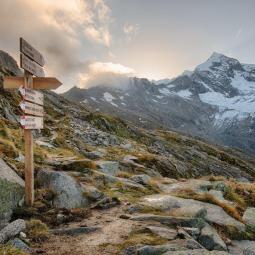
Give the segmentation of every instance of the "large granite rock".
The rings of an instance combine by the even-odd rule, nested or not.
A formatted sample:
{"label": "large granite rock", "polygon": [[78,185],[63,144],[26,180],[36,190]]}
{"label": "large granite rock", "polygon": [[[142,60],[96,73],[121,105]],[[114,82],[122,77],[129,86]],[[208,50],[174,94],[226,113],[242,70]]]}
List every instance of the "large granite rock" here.
{"label": "large granite rock", "polygon": [[255,231],[255,208],[250,208],[246,209],[246,210],[243,215],[243,220],[246,225],[247,225],[250,230]]}
{"label": "large granite rock", "polygon": [[53,191],[55,195],[53,202],[54,207],[71,209],[72,208],[79,208],[88,206],[89,203],[88,200],[84,194],[84,190],[80,184],[72,177],[65,172],[60,172],[48,170],[40,170],[37,176],[37,179],[40,186],[47,188]]}
{"label": "large granite rock", "polygon": [[201,229],[201,232],[199,237],[198,240],[206,249],[211,250],[216,250],[227,251],[227,247],[215,229],[208,224],[207,223],[205,227]]}
{"label": "large granite rock", "polygon": [[22,202],[24,195],[24,181],[5,163],[1,158],[0,161],[0,228],[8,222],[11,218],[14,209],[19,206]]}
{"label": "large granite rock", "polygon": [[241,232],[245,232],[245,225],[230,216],[220,207],[216,205],[195,200],[191,199],[185,199],[168,195],[163,195],[153,195],[145,197],[141,203],[143,205],[147,205],[163,211],[168,211],[170,214],[173,213],[176,215],[188,217],[195,217],[201,209],[206,209],[207,211],[205,218],[208,222],[217,224],[224,227],[230,227],[235,229]]}
{"label": "large granite rock", "polygon": [[96,163],[98,170],[104,173],[109,175],[116,176],[119,171],[119,163],[115,161],[105,161],[101,160],[103,161],[96,161]]}
{"label": "large granite rock", "polygon": [[241,255],[239,254],[248,255],[255,255],[255,241],[243,240],[241,241],[232,241],[231,246],[228,247],[231,255]]}
{"label": "large granite rock", "polygon": [[137,254],[140,255],[160,255],[165,253],[169,251],[174,251],[194,249],[194,250],[199,249],[201,248],[199,244],[194,240],[190,239],[191,240],[181,239],[176,239],[164,245],[158,245],[154,246],[148,245],[142,247],[137,250]]}
{"label": "large granite rock", "polygon": [[178,251],[172,251],[174,252],[170,251],[169,252],[162,254],[165,255],[228,255],[229,253],[222,251],[209,251],[202,249],[197,249],[195,250]]}

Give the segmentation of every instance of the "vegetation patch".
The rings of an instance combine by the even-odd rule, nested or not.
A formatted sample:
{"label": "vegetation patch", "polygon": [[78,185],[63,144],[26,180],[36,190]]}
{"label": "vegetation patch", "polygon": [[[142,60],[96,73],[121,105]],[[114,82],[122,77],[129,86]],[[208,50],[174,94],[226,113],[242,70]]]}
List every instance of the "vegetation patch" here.
{"label": "vegetation patch", "polygon": [[46,224],[43,223],[39,220],[33,219],[28,222],[27,223],[27,231],[26,231],[28,236],[32,241],[39,242],[46,240],[49,236],[49,230]]}
{"label": "vegetation patch", "polygon": [[199,201],[214,204],[220,206],[224,211],[232,217],[236,219],[241,222],[243,222],[241,214],[239,212],[236,207],[222,201],[221,201],[211,194],[209,193],[203,193],[199,194],[195,192],[192,190],[187,189],[185,190],[180,191],[174,195],[182,198],[198,200]]}
{"label": "vegetation patch", "polygon": [[27,255],[29,254],[25,252],[19,249],[18,249],[11,245],[0,245],[0,255]]}

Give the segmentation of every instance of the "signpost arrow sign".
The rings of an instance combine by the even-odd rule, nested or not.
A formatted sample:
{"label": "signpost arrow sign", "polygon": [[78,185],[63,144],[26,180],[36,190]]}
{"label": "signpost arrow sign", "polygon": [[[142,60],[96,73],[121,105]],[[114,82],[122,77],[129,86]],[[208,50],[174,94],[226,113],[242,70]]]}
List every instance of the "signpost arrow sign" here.
{"label": "signpost arrow sign", "polygon": [[20,51],[31,59],[38,63],[40,66],[44,66],[45,62],[45,61],[41,53],[38,51],[26,41],[22,38],[20,38]]}
{"label": "signpost arrow sign", "polygon": [[[33,77],[33,89],[37,89],[35,90],[42,89],[52,89],[52,90],[56,89],[63,84],[57,79],[53,77]],[[22,77],[4,76],[4,88],[7,89],[16,89],[24,85],[24,78]]]}
{"label": "signpost arrow sign", "polygon": [[39,105],[43,105],[43,97],[44,99],[43,93],[40,92],[32,89],[29,89],[21,87],[19,89],[20,94],[22,95],[23,99],[27,101],[32,102]]}
{"label": "signpost arrow sign", "polygon": [[23,112],[26,114],[38,116],[42,116],[41,117],[44,115],[44,111],[42,106],[37,105],[26,101],[22,101],[19,105]]}
{"label": "signpost arrow sign", "polygon": [[20,56],[21,68],[25,69],[25,70],[34,75],[38,77],[44,77],[45,75],[42,67],[41,67],[35,62],[31,60],[23,54],[21,52]]}
{"label": "signpost arrow sign", "polygon": [[20,125],[21,123],[22,128],[27,129],[43,129],[43,119],[42,117],[26,116],[21,116],[20,121]]}

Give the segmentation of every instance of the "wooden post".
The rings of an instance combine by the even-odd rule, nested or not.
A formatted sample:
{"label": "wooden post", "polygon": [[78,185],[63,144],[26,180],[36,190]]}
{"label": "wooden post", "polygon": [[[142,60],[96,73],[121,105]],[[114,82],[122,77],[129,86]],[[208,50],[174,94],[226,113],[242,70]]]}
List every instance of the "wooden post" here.
{"label": "wooden post", "polygon": [[[27,206],[32,206],[34,201],[34,163],[33,156],[34,158],[33,151],[33,135],[32,130],[24,129],[25,150],[25,202]],[[33,76],[27,71],[25,71],[24,76],[24,84],[25,88],[28,88],[33,89]]]}

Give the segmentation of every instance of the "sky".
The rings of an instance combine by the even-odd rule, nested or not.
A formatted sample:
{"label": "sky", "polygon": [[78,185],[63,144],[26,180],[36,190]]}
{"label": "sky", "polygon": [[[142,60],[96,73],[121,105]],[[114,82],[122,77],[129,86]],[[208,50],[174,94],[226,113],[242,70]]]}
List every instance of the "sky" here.
{"label": "sky", "polygon": [[192,70],[199,64],[205,61],[215,51],[237,59],[243,63],[255,63],[255,0],[32,0],[0,0],[0,49],[6,51],[18,60],[19,56],[19,37],[23,37],[40,51],[46,59],[45,71],[47,76],[55,76],[62,81],[63,85],[58,92],[62,92],[73,86],[88,87],[107,81],[112,82],[115,78],[132,76],[143,77],[156,80],[175,77],[185,70]]}

